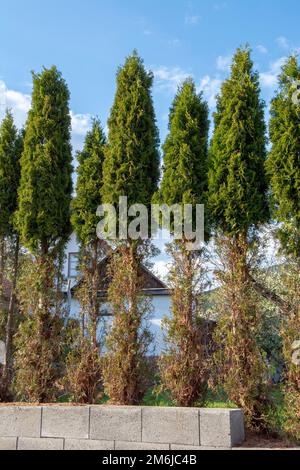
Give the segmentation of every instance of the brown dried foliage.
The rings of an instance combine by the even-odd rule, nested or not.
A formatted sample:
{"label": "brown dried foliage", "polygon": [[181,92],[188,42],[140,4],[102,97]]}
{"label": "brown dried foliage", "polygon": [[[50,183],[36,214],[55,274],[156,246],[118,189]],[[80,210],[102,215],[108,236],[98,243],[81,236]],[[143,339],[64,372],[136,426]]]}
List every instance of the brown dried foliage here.
{"label": "brown dried foliage", "polygon": [[212,385],[223,387],[229,399],[244,410],[246,421],[248,428],[257,430],[266,428],[265,407],[268,402],[268,393],[266,367],[257,342],[257,332],[260,325],[258,306],[258,299],[248,275],[251,265],[251,257],[249,245],[247,238],[241,235],[236,238],[219,237],[217,246],[219,258],[222,264],[222,268],[215,272],[221,286],[219,290],[218,306],[220,316],[214,338],[217,347],[214,357],[215,373]]}
{"label": "brown dried foliage", "polygon": [[202,298],[206,281],[203,252],[192,252],[188,250],[184,242],[173,241],[168,247],[168,251],[172,259],[172,264],[170,270],[169,283],[172,290],[171,307],[172,317],[163,320],[167,330],[166,339],[167,348],[160,360],[160,372],[163,388],[169,392],[175,404],[181,406],[190,406],[203,403],[205,399],[207,389],[208,369],[207,359],[208,355],[208,347],[205,343],[205,321],[203,317]]}
{"label": "brown dried foliage", "polygon": [[19,294],[20,308],[25,320],[21,323],[15,339],[16,352],[15,357],[15,374],[14,387],[17,395],[21,400],[31,402],[50,402],[56,399],[58,389],[57,385],[61,372],[61,358],[64,330],[62,296],[56,284],[57,267],[50,256],[34,260],[29,257],[23,263],[19,284]]}
{"label": "brown dried foliage", "polygon": [[106,342],[107,352],[104,362],[103,376],[105,393],[110,397],[111,404],[134,405],[140,402],[147,388],[148,380],[149,363],[146,357],[152,338],[148,328],[147,319],[151,311],[151,303],[141,293],[142,286],[138,271],[139,264],[143,258],[142,252],[144,247],[140,244],[138,248],[134,242],[120,246],[112,257],[109,269],[109,274],[112,278],[108,292],[108,301],[110,302],[113,314],[113,323]]}
{"label": "brown dried foliage", "polygon": [[104,322],[101,316],[101,300],[99,296],[100,281],[99,264],[103,256],[103,251],[99,240],[96,240],[94,243],[82,252],[80,266],[81,277],[79,286],[76,293],[76,297],[80,303],[81,326],[77,330],[77,336],[71,345],[70,350],[66,362],[66,374],[64,382],[68,391],[70,392],[72,401],[79,403],[95,403],[102,396],[102,373],[101,352],[103,331],[99,331]]}

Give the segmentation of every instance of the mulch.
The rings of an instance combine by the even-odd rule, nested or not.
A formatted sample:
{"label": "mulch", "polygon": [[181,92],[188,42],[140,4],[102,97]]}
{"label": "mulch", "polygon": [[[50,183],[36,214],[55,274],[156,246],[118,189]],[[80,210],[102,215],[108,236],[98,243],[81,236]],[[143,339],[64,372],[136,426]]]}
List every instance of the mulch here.
{"label": "mulch", "polygon": [[240,447],[244,448],[259,449],[278,449],[278,450],[295,448],[295,445],[282,438],[263,435],[259,434],[251,433],[247,433],[246,440]]}

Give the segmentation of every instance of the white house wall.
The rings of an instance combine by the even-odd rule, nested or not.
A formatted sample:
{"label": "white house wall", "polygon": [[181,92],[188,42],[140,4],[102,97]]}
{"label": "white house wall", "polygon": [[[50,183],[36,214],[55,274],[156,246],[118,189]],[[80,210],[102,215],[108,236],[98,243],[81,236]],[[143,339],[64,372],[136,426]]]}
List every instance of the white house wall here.
{"label": "white house wall", "polygon": [[[160,354],[163,347],[163,335],[161,325],[162,319],[170,314],[170,296],[161,295],[151,296],[153,308],[153,312],[149,321],[151,331],[154,337],[153,347],[151,349],[155,351],[155,354]],[[68,263],[69,253],[79,253],[79,246],[74,232],[67,243],[65,252],[66,254],[63,269],[63,274],[66,279],[70,281],[70,289],[78,282],[74,278],[68,279]],[[70,307],[70,316],[74,318],[80,318],[80,303],[73,297],[71,298],[69,309]],[[113,320],[108,317],[107,320],[107,325]],[[67,287],[68,283],[66,282],[65,289],[67,292]],[[103,307],[109,308],[108,304]]]}
{"label": "white house wall", "polygon": [[[161,353],[164,346],[163,334],[161,324],[163,318],[170,315],[170,300],[169,296],[153,296],[152,298],[153,312],[149,320],[149,324],[152,335],[153,333],[154,340],[149,352],[152,356],[153,353],[157,355]],[[74,318],[80,318],[80,305],[77,299],[72,298],[70,308],[70,315]],[[112,317],[106,317],[106,322],[108,328],[112,321]],[[108,303],[104,307],[109,308]]]}

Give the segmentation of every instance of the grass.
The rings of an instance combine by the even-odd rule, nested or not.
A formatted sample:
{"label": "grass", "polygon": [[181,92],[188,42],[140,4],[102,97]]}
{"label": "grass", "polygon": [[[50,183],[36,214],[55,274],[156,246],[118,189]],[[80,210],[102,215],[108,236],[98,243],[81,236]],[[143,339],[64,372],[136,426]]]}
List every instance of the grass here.
{"label": "grass", "polygon": [[[155,387],[148,390],[143,400],[142,404],[145,406],[175,406],[167,392],[161,392],[157,391]],[[225,393],[223,391],[219,391],[215,393],[209,390],[204,404],[202,407],[211,408],[237,408],[237,406],[233,403],[228,400]],[[198,406],[201,406],[200,402]]]}
{"label": "grass", "polygon": [[[146,406],[169,407],[175,406],[168,392],[161,392],[157,390],[157,387],[150,387],[146,393],[142,401],[141,405]],[[204,405],[202,403],[202,407],[211,408],[236,408],[235,404],[229,401],[226,396],[222,391],[215,393],[209,391],[206,398]],[[57,399],[57,403],[70,403],[71,399],[69,394],[64,394]],[[96,403],[100,405],[109,404],[109,398],[106,394]],[[196,404],[195,406],[201,406],[200,402],[198,405]]]}

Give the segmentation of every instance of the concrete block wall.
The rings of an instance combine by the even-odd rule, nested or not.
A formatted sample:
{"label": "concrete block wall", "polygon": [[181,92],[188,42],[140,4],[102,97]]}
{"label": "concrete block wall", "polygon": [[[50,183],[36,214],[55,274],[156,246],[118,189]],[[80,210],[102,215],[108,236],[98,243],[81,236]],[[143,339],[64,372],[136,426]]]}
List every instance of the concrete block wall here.
{"label": "concrete block wall", "polygon": [[244,428],[243,411],[236,409],[212,409],[147,407],[107,406],[71,406],[46,405],[42,406],[0,406],[0,450],[133,450],[185,450],[228,449],[244,442]]}

